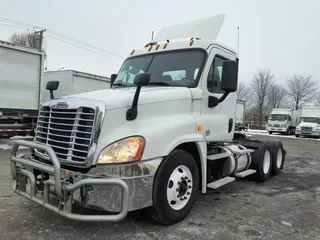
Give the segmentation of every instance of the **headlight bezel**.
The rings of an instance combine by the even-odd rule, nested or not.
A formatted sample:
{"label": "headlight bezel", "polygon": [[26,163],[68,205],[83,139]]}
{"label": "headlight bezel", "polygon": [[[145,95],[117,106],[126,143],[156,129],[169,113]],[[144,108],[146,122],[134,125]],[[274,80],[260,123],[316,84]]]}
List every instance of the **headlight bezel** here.
{"label": "headlight bezel", "polygon": [[[132,135],[130,136],[124,137],[113,142],[109,144],[101,150],[96,161],[96,164],[99,165],[109,165],[128,164],[132,164],[132,163],[140,161],[142,159],[143,155],[146,145],[146,141],[144,137],[140,135]],[[135,159],[129,160],[105,160],[105,162],[101,162],[101,160],[100,158],[103,153],[109,150],[107,149],[110,148],[109,151],[113,151],[112,147],[116,144],[121,144],[123,141],[132,139],[133,138],[137,138],[141,140],[142,140],[142,147],[140,148],[141,141],[140,143],[139,141],[139,145],[137,150],[135,154],[136,157],[138,153],[139,155],[139,157]],[[126,147],[124,146],[123,146],[119,148],[121,149],[122,147]]]}

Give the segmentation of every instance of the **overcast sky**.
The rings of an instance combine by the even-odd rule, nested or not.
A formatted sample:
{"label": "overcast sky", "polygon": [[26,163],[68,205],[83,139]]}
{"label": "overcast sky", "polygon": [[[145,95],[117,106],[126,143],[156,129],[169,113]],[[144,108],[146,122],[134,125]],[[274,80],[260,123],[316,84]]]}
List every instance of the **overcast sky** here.
{"label": "overcast sky", "polygon": [[[217,40],[235,49],[237,40],[237,26],[240,26],[240,70],[239,75],[241,81],[249,82],[258,68],[270,68],[279,83],[283,83],[286,77],[296,73],[306,75],[312,75],[320,82],[320,1],[314,0],[201,0],[194,1],[188,0],[164,0],[160,1],[146,0],[57,0],[52,1],[34,0],[0,0],[0,17],[45,27],[49,29],[123,56],[127,56],[132,50],[143,47],[150,39],[151,31],[159,32],[162,27],[195,19],[222,14],[226,14],[225,20]],[[78,70],[108,76],[112,73],[117,72],[122,62],[81,49],[49,37],[49,33],[45,33],[45,46],[48,56],[47,63],[48,69],[53,70],[61,68]],[[9,35],[15,31],[24,31],[21,29],[3,26],[4,22],[0,22],[0,39],[7,40]]]}

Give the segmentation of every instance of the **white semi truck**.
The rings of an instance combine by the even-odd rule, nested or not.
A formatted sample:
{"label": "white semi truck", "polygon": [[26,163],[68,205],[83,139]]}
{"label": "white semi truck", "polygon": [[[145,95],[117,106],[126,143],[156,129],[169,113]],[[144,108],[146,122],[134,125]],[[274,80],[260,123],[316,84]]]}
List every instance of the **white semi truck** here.
{"label": "white semi truck", "polygon": [[2,41],[0,41],[0,137],[8,137],[16,135],[27,135],[35,126],[37,118],[37,114],[41,101],[41,88],[43,76],[43,72],[44,52],[37,49],[22,46]]}
{"label": "white semi truck", "polygon": [[302,107],[301,111],[301,115],[300,122],[295,131],[296,138],[297,137],[303,136],[306,137],[315,137],[320,138],[320,107]]}
{"label": "white semi truck", "polygon": [[296,127],[299,123],[300,115],[301,117],[301,111],[299,110],[287,109],[272,109],[272,110],[268,118],[268,124],[267,129],[269,133],[269,134],[276,133],[282,133],[288,135],[294,134],[295,132]]}
{"label": "white semi truck", "polygon": [[[238,69],[238,60],[235,51],[215,41],[225,15],[223,15],[164,28],[154,40],[141,49],[133,50],[123,64],[118,74],[111,77],[112,88],[75,95],[48,101],[41,106],[34,142],[20,140],[15,142],[11,158],[11,169],[14,181],[14,192],[55,212],[69,219],[84,221],[119,221],[125,218],[129,211],[151,207],[154,219],[163,224],[172,224],[182,220],[189,214],[199,192],[205,194],[208,188],[215,189],[252,174],[259,181],[265,181],[272,175],[279,174],[283,166],[286,152],[280,141],[257,141],[245,139],[240,140],[234,139],[235,112]],[[102,214],[83,215],[73,210],[73,205],[109,211]],[[16,153],[19,146],[32,148],[31,158]],[[52,94],[57,87],[57,82],[48,82],[47,87]]]}

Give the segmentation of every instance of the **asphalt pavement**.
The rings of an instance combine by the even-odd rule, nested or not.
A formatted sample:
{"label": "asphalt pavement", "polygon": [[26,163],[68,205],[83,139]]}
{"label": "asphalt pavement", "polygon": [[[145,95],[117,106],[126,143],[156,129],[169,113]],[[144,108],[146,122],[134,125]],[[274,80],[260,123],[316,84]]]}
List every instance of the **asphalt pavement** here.
{"label": "asphalt pavement", "polygon": [[[122,223],[84,223],[67,220],[17,195],[12,192],[12,183],[10,171],[9,150],[0,150],[0,239],[14,240],[19,239],[52,239],[56,240],[63,239],[140,239],[198,239],[279,239],[283,240],[308,239],[320,239],[320,149],[319,141],[289,138],[281,138],[287,152],[287,156],[283,172],[279,175],[271,178],[266,183],[257,183],[250,180],[243,180],[232,183],[216,190],[210,190],[206,195],[200,195],[190,215],[183,221],[171,226],[162,226],[153,221],[149,216],[139,211],[132,214]],[[256,135],[249,137],[259,139],[281,139],[276,136]],[[0,142],[10,149],[11,141]]]}

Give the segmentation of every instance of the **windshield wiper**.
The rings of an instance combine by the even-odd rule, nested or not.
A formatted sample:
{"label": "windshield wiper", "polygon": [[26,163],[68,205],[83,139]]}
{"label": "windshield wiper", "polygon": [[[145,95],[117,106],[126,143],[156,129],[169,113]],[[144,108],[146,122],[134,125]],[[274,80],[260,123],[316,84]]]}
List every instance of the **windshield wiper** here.
{"label": "windshield wiper", "polygon": [[166,86],[171,86],[169,83],[165,82],[149,82],[148,86],[149,85],[153,85]]}

